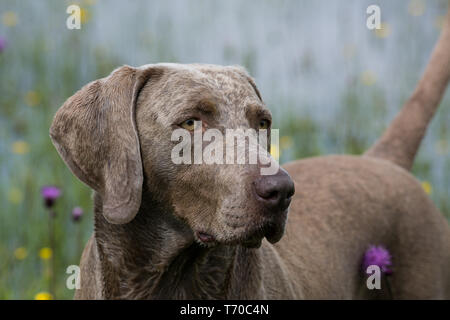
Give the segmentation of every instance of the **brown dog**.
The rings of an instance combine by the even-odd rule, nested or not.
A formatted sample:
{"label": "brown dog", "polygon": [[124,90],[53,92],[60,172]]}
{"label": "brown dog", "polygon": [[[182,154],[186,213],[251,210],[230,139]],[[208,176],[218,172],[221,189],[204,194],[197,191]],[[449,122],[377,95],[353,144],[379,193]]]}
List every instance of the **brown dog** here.
{"label": "brown dog", "polygon": [[[202,120],[206,128],[215,128],[222,132],[227,128],[264,129],[270,124],[270,116],[252,79],[241,68],[206,65],[157,64],[134,68],[125,66],[114,71],[109,77],[92,82],[73,95],[57,112],[50,133],[57,150],[76,176],[95,190],[95,231],[84,251],[81,261],[81,286],[74,297],[82,299],[147,299],[170,298],[213,299],[390,298],[450,298],[450,232],[447,222],[424,192],[409,170],[427,126],[445,90],[450,74],[450,25],[447,17],[447,24],[418,88],[384,135],[364,156],[329,156],[296,161],[285,166],[292,179],[281,168],[276,175],[260,176],[260,165],[175,165],[171,159],[171,132],[179,126],[191,131],[192,119]],[[382,290],[368,290],[361,267],[363,254],[370,244],[384,245],[392,253],[394,271],[390,279],[392,297]],[[285,228],[288,206],[291,201],[289,218]]]}

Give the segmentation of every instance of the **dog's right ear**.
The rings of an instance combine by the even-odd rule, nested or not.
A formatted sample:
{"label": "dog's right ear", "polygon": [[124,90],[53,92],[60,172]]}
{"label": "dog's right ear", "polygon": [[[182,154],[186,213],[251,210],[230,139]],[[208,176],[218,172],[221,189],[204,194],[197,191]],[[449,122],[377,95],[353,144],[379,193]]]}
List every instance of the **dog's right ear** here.
{"label": "dog's right ear", "polygon": [[103,214],[110,223],[121,224],[131,221],[137,213],[140,207],[143,181],[143,171],[141,159],[139,141],[136,129],[135,116],[135,110],[139,93],[146,83],[157,79],[163,74],[163,68],[156,66],[150,66],[137,69],[128,66],[124,66],[113,71],[110,76],[89,83],[67,100],[57,112],[50,129],[50,136],[57,150],[72,172],[83,182],[100,194],[103,202]]}

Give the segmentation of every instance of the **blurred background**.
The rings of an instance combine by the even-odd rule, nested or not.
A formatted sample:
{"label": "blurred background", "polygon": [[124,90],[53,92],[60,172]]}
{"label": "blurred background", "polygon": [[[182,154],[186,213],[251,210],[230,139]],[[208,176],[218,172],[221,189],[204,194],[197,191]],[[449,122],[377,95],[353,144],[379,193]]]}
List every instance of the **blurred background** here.
{"label": "blurred background", "polygon": [[[122,1],[0,0],[0,204],[0,299],[71,299],[74,292],[66,287],[66,267],[79,264],[81,252],[93,229],[91,191],[73,176],[57,154],[48,136],[48,128],[58,107],[81,86],[95,79],[106,76],[116,67],[125,64],[134,66],[159,62],[237,64],[245,66],[254,78],[267,105],[273,113],[274,128],[280,128],[280,163],[300,158],[335,153],[361,154],[377,139],[415,87],[441,29],[446,8],[446,0],[359,1],[259,0]],[[423,143],[412,171],[431,198],[446,216],[450,217],[450,96],[448,91]],[[371,32],[366,26],[366,8],[372,4],[380,5],[382,29]],[[69,30],[66,26],[66,7],[77,3],[81,8],[81,30]]]}

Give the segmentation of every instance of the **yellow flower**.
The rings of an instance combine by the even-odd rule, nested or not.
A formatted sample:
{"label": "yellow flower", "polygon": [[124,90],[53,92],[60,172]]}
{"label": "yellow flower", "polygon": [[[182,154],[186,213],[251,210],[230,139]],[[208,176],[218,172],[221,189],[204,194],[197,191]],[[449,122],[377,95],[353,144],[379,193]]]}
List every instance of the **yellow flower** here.
{"label": "yellow flower", "polygon": [[279,160],[280,153],[279,146],[275,144],[271,144],[270,153],[273,158],[277,161]]}
{"label": "yellow flower", "polygon": [[29,150],[29,146],[27,142],[20,140],[18,140],[12,144],[12,151],[13,153],[22,155],[28,152]]}
{"label": "yellow flower", "polygon": [[14,251],[14,255],[17,260],[23,260],[27,257],[28,253],[25,247],[19,247]]}
{"label": "yellow flower", "polygon": [[374,29],[375,35],[379,38],[385,38],[389,36],[391,32],[391,28],[390,28],[389,24],[385,23],[381,23],[380,29]]}
{"label": "yellow flower", "polygon": [[28,106],[34,106],[40,103],[41,98],[39,93],[35,91],[28,91],[25,96],[25,101]]}
{"label": "yellow flower", "polygon": [[432,187],[430,183],[426,181],[424,181],[421,183],[422,187],[427,194],[431,194],[432,192]]}
{"label": "yellow flower", "polygon": [[90,20],[91,16],[90,12],[85,8],[80,8],[80,18],[81,24],[85,24]]}
{"label": "yellow flower", "polygon": [[410,15],[415,16],[422,16],[425,10],[425,2],[422,0],[411,0],[408,6],[408,11]]}
{"label": "yellow flower", "polygon": [[368,70],[361,74],[361,81],[364,85],[368,86],[372,86],[376,81],[376,77],[374,73]]}
{"label": "yellow flower", "polygon": [[53,298],[53,297],[50,293],[46,292],[40,292],[36,294],[34,298],[36,300],[52,300]]}
{"label": "yellow flower", "polygon": [[39,251],[39,255],[41,259],[46,260],[50,259],[52,256],[52,249],[48,247],[44,247]]}
{"label": "yellow flower", "polygon": [[6,11],[2,16],[2,21],[4,25],[8,27],[12,27],[16,25],[18,21],[17,15],[12,11]]}
{"label": "yellow flower", "polygon": [[293,146],[293,141],[292,137],[288,136],[282,136],[280,139],[280,147],[282,150],[287,149],[288,149]]}
{"label": "yellow flower", "polygon": [[22,194],[21,190],[15,187],[12,187],[9,192],[8,197],[9,201],[14,204],[18,204],[22,202],[23,198],[23,194]]}

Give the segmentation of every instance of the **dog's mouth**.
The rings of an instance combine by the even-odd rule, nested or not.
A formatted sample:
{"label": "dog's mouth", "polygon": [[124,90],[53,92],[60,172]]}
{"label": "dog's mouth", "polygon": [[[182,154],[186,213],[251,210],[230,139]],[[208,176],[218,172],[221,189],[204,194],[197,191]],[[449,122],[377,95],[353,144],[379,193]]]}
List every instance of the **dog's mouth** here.
{"label": "dog's mouth", "polygon": [[284,233],[284,224],[276,223],[269,223],[250,234],[242,243],[243,247],[253,248],[257,248],[261,246],[262,241],[264,237],[271,243],[273,244],[279,241],[282,237]]}
{"label": "dog's mouth", "polygon": [[277,222],[279,223],[269,222],[261,226],[256,228],[251,231],[246,232],[245,235],[238,236],[234,239],[226,240],[220,240],[212,234],[202,231],[195,232],[195,238],[202,244],[208,246],[213,246],[217,244],[221,243],[229,245],[241,245],[248,248],[258,248],[261,246],[264,236],[271,244],[278,242],[282,237],[284,233],[284,227],[285,223]]}
{"label": "dog's mouth", "polygon": [[205,232],[197,231],[196,234],[197,239],[201,242],[205,244],[210,244],[216,242],[216,238],[212,235]]}

